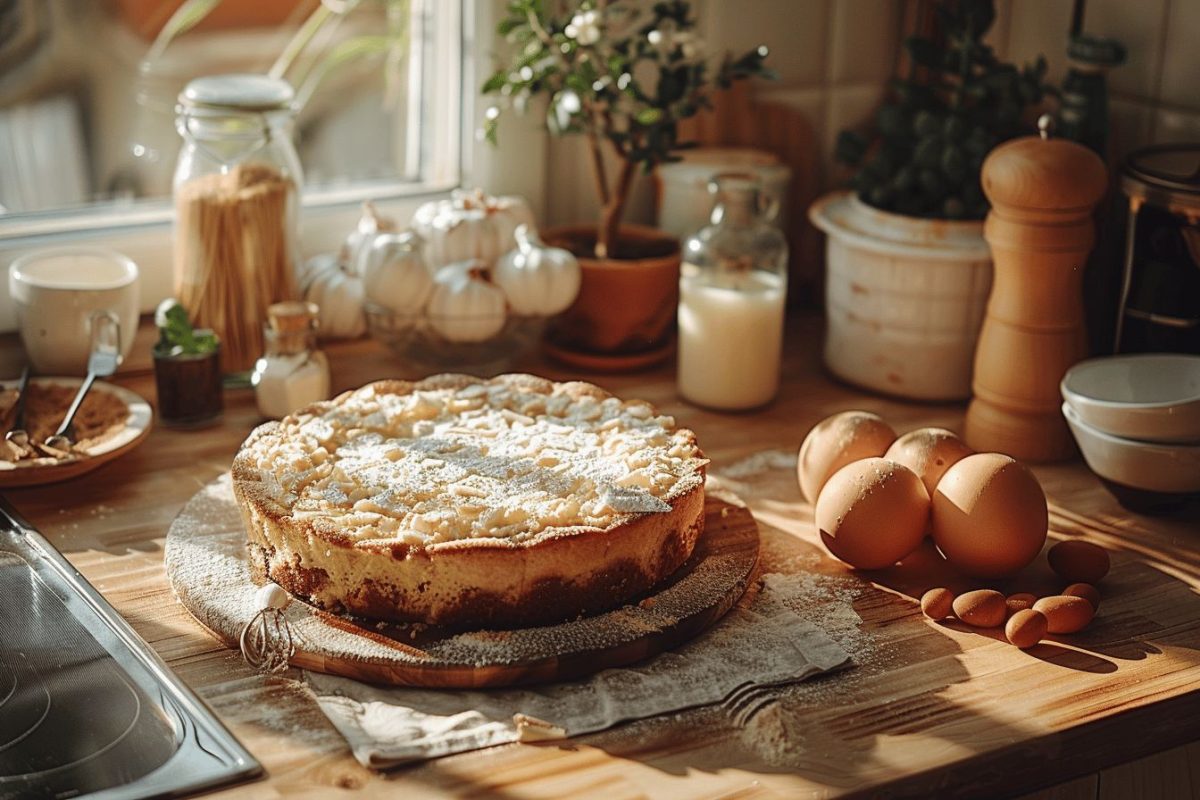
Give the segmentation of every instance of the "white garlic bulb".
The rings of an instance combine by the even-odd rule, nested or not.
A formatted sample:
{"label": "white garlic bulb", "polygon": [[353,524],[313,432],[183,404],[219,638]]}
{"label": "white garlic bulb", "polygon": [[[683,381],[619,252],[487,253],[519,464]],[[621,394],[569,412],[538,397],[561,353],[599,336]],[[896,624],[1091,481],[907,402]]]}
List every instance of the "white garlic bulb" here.
{"label": "white garlic bulb", "polygon": [[577,260],[568,250],[546,246],[529,225],[520,225],[514,233],[517,246],[499,259],[493,271],[493,280],[504,292],[514,313],[529,316],[551,316],[565,311],[573,302],[578,294],[581,280],[581,271]]}
{"label": "white garlic bulb", "polygon": [[426,243],[425,253],[428,266],[435,271],[444,265],[471,259],[480,259],[490,266],[503,254],[515,246],[514,231],[521,224],[533,224],[532,213],[523,199],[515,196],[493,197],[478,189],[472,191],[455,190],[449,199],[429,202],[419,207],[412,220],[412,227]]}
{"label": "white garlic bulb", "polygon": [[364,289],[362,280],[349,274],[341,268],[333,256],[326,255],[313,258],[301,269],[299,276],[300,290],[305,300],[315,303],[319,307],[318,322],[319,334],[326,338],[356,338],[363,335],[367,328],[363,307]]}
{"label": "white garlic bulb", "polygon": [[474,260],[455,263],[442,267],[434,277],[434,288],[427,307],[427,316],[430,327],[448,341],[464,343],[485,341],[500,333],[506,322],[506,299],[504,293],[488,279],[486,266],[480,261]]}
{"label": "white garlic bulb", "polygon": [[399,315],[411,316],[419,312],[424,306],[433,288],[433,282],[426,268],[422,257],[419,237],[410,232],[398,233],[383,233],[376,236],[370,248],[365,250],[360,268],[367,300],[384,307]]}
{"label": "white garlic bulb", "polygon": [[355,230],[348,235],[338,255],[338,263],[351,275],[361,275],[359,268],[364,256],[364,252],[370,248],[376,235],[397,230],[397,225],[393,219],[380,215],[371,201],[363,201],[361,215]]}

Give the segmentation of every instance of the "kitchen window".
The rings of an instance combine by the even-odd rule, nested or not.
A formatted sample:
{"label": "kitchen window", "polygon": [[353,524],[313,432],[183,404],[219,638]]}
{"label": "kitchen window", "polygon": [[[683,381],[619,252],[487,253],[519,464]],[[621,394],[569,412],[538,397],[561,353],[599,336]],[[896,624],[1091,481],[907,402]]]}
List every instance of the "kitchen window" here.
{"label": "kitchen window", "polygon": [[[303,250],[307,253],[333,249],[353,224],[360,202],[370,197],[402,212],[417,199],[459,185],[465,144],[470,145],[472,107],[462,107],[471,63],[466,43],[476,2],[436,0],[131,0],[15,0],[0,7],[0,254],[6,265],[19,252],[55,241],[84,240],[124,250],[140,264],[144,310],[170,292],[171,180],[180,140],[174,126],[176,97],[187,81],[202,74],[275,71],[295,85],[300,106],[294,138],[305,170]],[[0,291],[0,330],[14,327],[7,291]]]}

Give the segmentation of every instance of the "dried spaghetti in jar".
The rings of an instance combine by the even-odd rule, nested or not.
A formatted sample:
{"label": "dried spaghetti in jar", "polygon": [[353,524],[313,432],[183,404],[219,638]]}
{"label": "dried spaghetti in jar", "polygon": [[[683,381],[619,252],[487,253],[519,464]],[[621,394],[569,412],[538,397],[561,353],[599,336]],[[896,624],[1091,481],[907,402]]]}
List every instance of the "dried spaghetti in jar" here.
{"label": "dried spaghetti in jar", "polygon": [[227,375],[246,376],[263,350],[262,328],[270,304],[296,298],[297,216],[302,173],[291,139],[293,90],[287,82],[258,75],[219,75],[192,80],[179,97],[177,128],[184,140],[175,171],[174,287],[176,296],[197,327],[213,329],[221,339],[221,369]]}

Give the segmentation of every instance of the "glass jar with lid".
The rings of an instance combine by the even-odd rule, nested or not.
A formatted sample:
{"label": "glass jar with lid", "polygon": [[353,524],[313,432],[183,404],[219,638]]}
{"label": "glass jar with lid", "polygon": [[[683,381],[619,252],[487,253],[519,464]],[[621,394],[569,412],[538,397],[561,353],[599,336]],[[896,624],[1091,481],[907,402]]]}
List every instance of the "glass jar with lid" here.
{"label": "glass jar with lid", "polygon": [[738,410],[758,407],[770,402],[778,391],[787,279],[787,244],[781,232],[771,222],[776,204],[763,196],[758,178],[741,173],[722,173],[713,177],[708,188],[715,201],[710,224],[684,241],[680,285],[678,364],[678,388],[684,398],[699,405],[722,410]]}
{"label": "glass jar with lid", "polygon": [[237,74],[204,77],[191,81],[179,97],[176,127],[183,139],[174,177],[175,223],[174,248],[174,282],[176,296],[198,326],[214,329],[222,341],[221,363],[224,374],[245,377],[263,350],[262,326],[270,304],[296,298],[297,212],[303,173],[292,140],[294,92],[288,82],[259,75]]}

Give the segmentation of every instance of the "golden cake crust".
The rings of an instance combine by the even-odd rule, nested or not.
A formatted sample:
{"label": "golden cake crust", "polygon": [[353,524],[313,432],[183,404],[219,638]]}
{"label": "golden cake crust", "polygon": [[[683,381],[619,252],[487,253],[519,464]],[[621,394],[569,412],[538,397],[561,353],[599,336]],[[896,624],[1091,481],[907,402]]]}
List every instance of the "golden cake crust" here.
{"label": "golden cake crust", "polygon": [[[252,432],[232,464],[234,492],[246,523],[255,571],[320,607],[385,620],[422,622],[452,627],[511,627],[545,624],[612,608],[648,590],[675,571],[690,555],[703,526],[705,461],[690,430],[678,429],[646,403],[617,401],[597,386],[583,382],[555,383],[530,375],[506,375],[486,381],[465,375],[440,375],[418,382],[382,381],[301,410],[279,422],[266,423]],[[276,469],[263,469],[308,422],[337,416],[356,404],[364,409],[419,404],[424,392],[455,400],[464,391],[475,397],[517,396],[529,407],[541,407],[537,396],[563,396],[586,417],[599,405],[611,428],[624,433],[623,423],[643,441],[661,442],[654,482],[642,495],[660,491],[661,510],[645,513],[614,510],[594,501],[587,505],[603,524],[544,525],[536,517],[522,521],[503,536],[468,531],[461,514],[420,535],[385,517],[378,525],[389,525],[387,534],[364,535],[378,515],[317,508],[311,512],[297,511],[303,503],[324,503],[315,488],[299,495],[280,488]],[[501,410],[536,432],[540,423],[553,428],[560,418],[532,416]],[[591,435],[603,428],[572,417],[561,419]],[[414,442],[414,438],[376,439],[380,448]],[[641,464],[649,459],[632,452],[625,463]],[[352,518],[358,527],[348,527],[344,521]],[[365,508],[378,508],[368,497]],[[339,488],[325,490],[346,497]]]}

